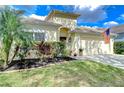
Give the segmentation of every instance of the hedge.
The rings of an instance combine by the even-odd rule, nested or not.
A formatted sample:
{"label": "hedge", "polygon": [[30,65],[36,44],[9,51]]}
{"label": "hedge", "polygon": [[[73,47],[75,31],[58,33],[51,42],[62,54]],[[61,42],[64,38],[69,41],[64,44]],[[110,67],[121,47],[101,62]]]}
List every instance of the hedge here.
{"label": "hedge", "polygon": [[114,53],[117,54],[123,54],[124,56],[124,42],[114,42]]}

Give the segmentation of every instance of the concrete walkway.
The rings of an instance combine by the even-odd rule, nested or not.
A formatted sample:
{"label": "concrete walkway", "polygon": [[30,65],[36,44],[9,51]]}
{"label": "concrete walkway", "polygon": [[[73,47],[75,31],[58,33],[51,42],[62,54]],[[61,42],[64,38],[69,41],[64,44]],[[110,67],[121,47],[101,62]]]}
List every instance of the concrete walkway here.
{"label": "concrete walkway", "polygon": [[107,55],[103,54],[105,55],[92,55],[86,56],[82,56],[72,57],[79,60],[92,60],[97,62],[101,62],[102,63],[111,65],[116,67],[123,68],[124,70],[124,55]]}

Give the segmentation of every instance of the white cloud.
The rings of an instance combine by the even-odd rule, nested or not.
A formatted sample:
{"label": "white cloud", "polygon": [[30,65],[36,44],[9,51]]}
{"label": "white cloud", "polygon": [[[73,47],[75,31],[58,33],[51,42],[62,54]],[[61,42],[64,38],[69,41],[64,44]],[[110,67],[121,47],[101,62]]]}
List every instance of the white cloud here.
{"label": "white cloud", "polygon": [[124,20],[124,14],[122,14],[116,19],[119,20]]}
{"label": "white cloud", "polygon": [[93,28],[100,28],[97,26],[93,26]]}
{"label": "white cloud", "polygon": [[110,22],[105,22],[103,25],[106,27],[110,27],[118,25],[120,23],[118,23],[114,21],[108,21]]}
{"label": "white cloud", "polygon": [[123,14],[120,16],[124,18],[124,14]]}
{"label": "white cloud", "polygon": [[99,5],[75,5],[75,9],[78,8],[80,9],[87,8],[91,11],[92,11],[98,8],[99,7],[101,6]]}
{"label": "white cloud", "polygon": [[46,16],[39,16],[35,14],[32,14],[28,16],[31,18],[36,18],[34,19],[44,20]]}
{"label": "white cloud", "polygon": [[81,16],[79,18],[78,22],[95,22],[103,20],[108,17],[107,16],[107,15],[104,9],[103,10],[104,6],[96,5],[78,5],[77,7],[77,4],[74,8],[74,12],[81,14]]}
{"label": "white cloud", "polygon": [[11,5],[11,8],[13,8],[17,10],[22,10],[26,12],[23,12],[27,15],[29,15],[35,13],[36,9],[37,9],[37,5]]}

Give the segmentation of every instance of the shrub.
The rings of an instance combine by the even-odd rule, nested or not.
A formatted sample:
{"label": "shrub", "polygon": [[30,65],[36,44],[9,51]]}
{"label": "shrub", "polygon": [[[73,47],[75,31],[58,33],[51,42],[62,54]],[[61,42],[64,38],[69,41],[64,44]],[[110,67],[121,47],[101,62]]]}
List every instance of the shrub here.
{"label": "shrub", "polygon": [[114,53],[117,54],[123,54],[124,56],[124,42],[114,42]]}
{"label": "shrub", "polygon": [[70,50],[66,49],[64,49],[63,54],[62,56],[66,56],[65,57],[70,55]]}
{"label": "shrub", "polygon": [[50,55],[52,52],[51,53],[52,49],[51,43],[42,41],[43,42],[38,43],[36,46],[36,47],[41,54],[46,55]]}
{"label": "shrub", "polygon": [[66,48],[65,43],[61,42],[47,42],[41,41],[43,42],[36,42],[34,46],[34,49],[38,51],[38,55],[40,58],[53,57],[65,56],[69,55],[70,51],[69,53],[68,50]]}
{"label": "shrub", "polygon": [[54,51],[54,55],[55,57],[60,56],[65,56],[66,54],[66,48],[65,43],[61,42],[53,42],[52,44]]}
{"label": "shrub", "polygon": [[29,51],[29,47],[25,47],[27,46],[23,47],[25,46],[22,47],[20,48],[18,54],[17,52],[17,57],[19,57],[19,59],[24,59],[25,58],[28,51]]}

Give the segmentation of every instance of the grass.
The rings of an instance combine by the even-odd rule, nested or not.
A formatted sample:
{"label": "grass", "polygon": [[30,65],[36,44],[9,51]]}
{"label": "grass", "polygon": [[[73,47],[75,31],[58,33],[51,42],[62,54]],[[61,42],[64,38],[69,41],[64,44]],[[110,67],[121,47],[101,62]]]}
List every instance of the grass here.
{"label": "grass", "polygon": [[53,87],[71,87],[88,86],[100,87],[107,86],[113,86],[124,87],[124,70],[107,65],[102,64],[100,63],[89,61],[84,62],[80,61],[75,61],[71,62],[66,62],[62,64],[58,64],[54,65],[44,68],[40,68],[29,70],[24,70],[20,72],[2,73],[0,73],[0,86],[15,87]]}

